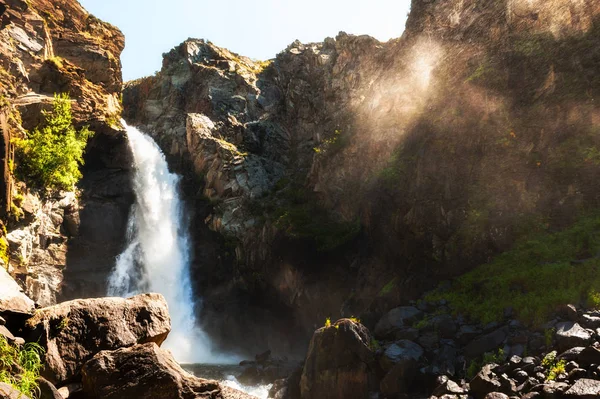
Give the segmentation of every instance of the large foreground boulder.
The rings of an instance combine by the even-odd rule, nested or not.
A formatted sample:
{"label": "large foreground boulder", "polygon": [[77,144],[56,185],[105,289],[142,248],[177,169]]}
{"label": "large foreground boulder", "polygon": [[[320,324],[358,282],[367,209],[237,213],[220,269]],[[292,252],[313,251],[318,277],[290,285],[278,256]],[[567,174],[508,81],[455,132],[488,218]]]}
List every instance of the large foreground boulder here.
{"label": "large foreground boulder", "polygon": [[223,398],[221,388],[217,381],[201,379],[193,376],[182,369],[169,352],[161,349],[154,342],[113,351],[103,351],[97,354],[85,364],[82,370],[82,381],[86,397],[94,399],[135,399],[139,398],[152,399],[182,399],[205,398]]}
{"label": "large foreground boulder", "polygon": [[369,385],[369,377],[373,367],[374,359],[373,354],[370,348],[371,337],[368,329],[361,324],[348,319],[341,319],[331,326],[318,329],[314,334],[311,340],[300,384],[302,399],[363,399],[368,397]]}
{"label": "large foreground boulder", "polygon": [[78,375],[83,365],[97,353],[103,350],[112,350],[144,343],[153,342],[159,345],[165,340],[170,330],[170,320],[167,304],[163,296],[159,294],[144,294],[129,298],[106,298],[75,300],[49,307],[36,311],[34,316],[27,321],[27,326],[31,331],[29,341],[38,341],[47,348],[43,376],[55,384],[63,384]]}

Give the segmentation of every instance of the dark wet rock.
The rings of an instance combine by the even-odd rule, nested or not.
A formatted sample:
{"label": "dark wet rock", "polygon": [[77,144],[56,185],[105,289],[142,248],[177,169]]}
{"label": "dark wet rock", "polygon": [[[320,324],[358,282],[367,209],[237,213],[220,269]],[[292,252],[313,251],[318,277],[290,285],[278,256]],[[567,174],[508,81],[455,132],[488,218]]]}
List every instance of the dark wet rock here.
{"label": "dark wet rock", "polygon": [[160,345],[166,338],[170,330],[170,319],[166,301],[161,294],[143,294],[128,299],[118,298],[101,298],[70,301],[36,311],[35,315],[27,321],[27,326],[30,331],[30,340],[39,342],[47,348],[43,376],[53,383],[58,384],[69,380],[79,373],[83,365],[97,353],[103,350],[111,350],[134,345],[140,343],[154,342]]}
{"label": "dark wet rock", "polygon": [[370,348],[371,336],[365,326],[348,319],[341,319],[329,327],[324,327],[315,331],[310,343],[300,383],[301,397],[305,399],[320,398],[326,399],[331,398],[366,398],[369,390],[369,376],[374,365],[374,356]]}
{"label": "dark wet rock", "polygon": [[478,357],[487,352],[496,351],[498,347],[500,347],[508,335],[509,330],[508,327],[502,327],[488,334],[479,337],[472,341],[464,348],[464,352],[467,357],[472,358]]}
{"label": "dark wet rock", "polygon": [[556,338],[558,345],[559,351],[564,351],[570,348],[580,346],[585,346],[592,342],[593,335],[589,331],[581,327],[578,323],[570,322],[561,322],[556,325]]}
{"label": "dark wet rock", "polygon": [[379,320],[375,327],[374,334],[377,337],[385,337],[390,335],[396,330],[406,327],[410,327],[415,322],[421,318],[423,314],[419,309],[411,306],[403,306],[391,310]]}

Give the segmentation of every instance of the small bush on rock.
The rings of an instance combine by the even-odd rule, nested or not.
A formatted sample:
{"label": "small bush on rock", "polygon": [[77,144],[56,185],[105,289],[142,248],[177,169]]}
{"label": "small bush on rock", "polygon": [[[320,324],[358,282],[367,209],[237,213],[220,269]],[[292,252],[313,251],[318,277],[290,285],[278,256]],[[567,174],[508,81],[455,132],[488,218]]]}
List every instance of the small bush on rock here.
{"label": "small bush on rock", "polygon": [[27,138],[15,140],[20,160],[18,171],[23,179],[43,187],[69,190],[74,188],[74,186],[81,177],[78,165],[83,164],[83,155],[88,138],[94,134],[85,127],[77,131],[73,125],[70,100],[67,94],[55,95],[52,111],[43,113],[45,119],[44,123],[28,133]]}

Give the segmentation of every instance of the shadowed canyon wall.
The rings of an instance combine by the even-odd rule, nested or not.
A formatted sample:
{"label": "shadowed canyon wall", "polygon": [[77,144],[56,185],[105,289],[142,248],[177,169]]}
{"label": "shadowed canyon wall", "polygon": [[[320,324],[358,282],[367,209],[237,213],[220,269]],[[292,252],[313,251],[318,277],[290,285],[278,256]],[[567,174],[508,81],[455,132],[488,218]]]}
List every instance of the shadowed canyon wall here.
{"label": "shadowed canyon wall", "polygon": [[380,312],[489,259],[535,231],[564,227],[580,214],[598,205],[598,190],[593,181],[600,167],[598,91],[600,5],[591,1],[414,1],[403,37],[383,44],[370,37],[340,34],[321,43],[293,43],[270,62],[256,62],[201,40],[190,39],[165,54],[161,71],[154,76],[127,83],[124,92],[125,118],[155,137],[176,168],[188,178],[186,187],[194,218],[196,286],[204,297],[203,318],[209,330],[223,332],[223,340],[258,342],[257,346],[281,346],[289,332],[307,334],[327,317],[361,315],[366,324]]}

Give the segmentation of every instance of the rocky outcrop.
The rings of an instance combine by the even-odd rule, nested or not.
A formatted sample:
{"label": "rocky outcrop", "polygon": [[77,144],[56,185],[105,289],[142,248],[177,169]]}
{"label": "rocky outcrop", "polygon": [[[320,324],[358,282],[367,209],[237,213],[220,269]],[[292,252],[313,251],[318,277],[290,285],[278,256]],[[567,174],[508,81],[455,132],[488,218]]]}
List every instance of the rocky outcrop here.
{"label": "rocky outcrop", "polygon": [[138,344],[153,342],[160,345],[166,338],[170,330],[170,319],[165,299],[159,294],[144,294],[127,299],[117,298],[105,298],[70,301],[38,310],[27,322],[30,340],[39,342],[46,347],[44,376],[50,381],[56,384],[67,382],[79,374],[84,364],[97,353],[103,350],[113,350]]}
{"label": "rocky outcrop", "polygon": [[[1,207],[9,211],[2,218],[8,224],[11,244],[9,272],[23,282],[27,293],[42,306],[48,306],[60,300],[105,294],[105,281],[116,256],[122,248],[128,211],[133,198],[129,180],[131,159],[126,140],[118,121],[121,110],[120,95],[122,85],[120,55],[124,47],[124,37],[118,29],[90,15],[76,0],[62,0],[58,2],[7,0],[1,3],[3,8],[0,30],[0,89],[3,100],[1,104],[3,163],[0,167],[6,194]],[[29,187],[23,183],[13,184],[14,169],[19,170],[19,160],[14,158],[13,137],[22,137],[26,130],[32,130],[43,121],[42,111],[50,109],[55,93],[67,93],[72,99],[74,122],[77,127],[87,125],[95,134],[88,144],[80,193],[63,193],[60,198]]]}
{"label": "rocky outcrop", "polygon": [[0,291],[0,314],[7,312],[15,313],[32,314],[34,309],[34,303],[28,296],[23,293],[21,288],[6,271],[6,270],[0,267],[0,287],[2,287]]}
{"label": "rocky outcrop", "polygon": [[374,357],[370,348],[371,338],[369,331],[361,324],[348,319],[342,319],[331,325],[317,330],[311,340],[300,382],[301,397],[305,399],[314,398],[358,398],[368,397],[370,381],[374,372]]}
{"label": "rocky outcrop", "polygon": [[85,364],[82,371],[84,391],[87,397],[96,399],[125,398],[171,399],[223,398],[217,381],[205,380],[194,377],[183,370],[177,363],[169,352],[161,349],[154,342],[113,351],[101,351]]}
{"label": "rocky outcrop", "polygon": [[9,269],[12,274],[23,277],[26,292],[39,306],[49,306],[57,303],[57,295],[60,291],[63,280],[63,271],[67,264],[68,237],[78,234],[79,222],[79,211],[78,200],[73,192],[64,193],[42,200],[36,195],[27,193],[19,203],[25,223],[19,228],[12,229],[7,235],[7,240],[9,244]]}

